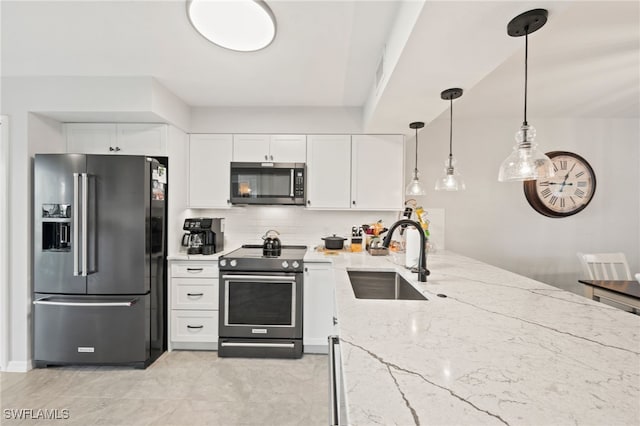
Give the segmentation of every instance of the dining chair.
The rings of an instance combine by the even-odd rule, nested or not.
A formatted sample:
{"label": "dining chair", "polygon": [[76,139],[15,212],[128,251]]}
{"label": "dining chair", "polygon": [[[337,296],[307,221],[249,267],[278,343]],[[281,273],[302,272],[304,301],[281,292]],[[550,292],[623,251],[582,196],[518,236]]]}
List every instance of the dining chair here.
{"label": "dining chair", "polygon": [[633,279],[624,253],[595,253],[591,254],[581,253],[577,253],[585,274],[590,280],[631,280]]}

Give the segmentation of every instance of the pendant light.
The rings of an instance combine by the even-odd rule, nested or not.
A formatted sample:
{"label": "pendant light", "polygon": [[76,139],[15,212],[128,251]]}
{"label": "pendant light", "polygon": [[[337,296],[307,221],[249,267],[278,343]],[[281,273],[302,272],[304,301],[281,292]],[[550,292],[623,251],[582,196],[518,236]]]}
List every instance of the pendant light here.
{"label": "pendant light", "polygon": [[443,190],[452,191],[465,190],[466,187],[464,181],[459,173],[455,168],[455,160],[452,154],[452,146],[453,110],[452,101],[462,96],[463,92],[462,88],[451,88],[441,92],[441,99],[450,101],[450,126],[449,155],[445,163],[444,175],[439,178],[436,182],[435,189],[439,191]]}
{"label": "pendant light", "polygon": [[276,23],[275,18],[271,10],[263,0],[187,0],[187,15],[194,28],[204,37],[211,42],[226,49],[243,52],[251,52],[265,48],[274,40],[276,32]]}
{"label": "pendant light", "polygon": [[507,27],[508,34],[513,37],[525,36],[525,67],[524,90],[524,120],[519,130],[516,134],[516,143],[511,154],[501,164],[498,177],[499,182],[533,180],[554,176],[552,161],[542,152],[537,150],[537,144],[534,140],[535,136],[535,129],[527,123],[527,117],[528,49],[528,35],[540,29],[547,22],[547,9],[534,9],[521,14],[511,20]]}
{"label": "pendant light", "polygon": [[419,180],[419,173],[417,168],[418,156],[418,129],[424,128],[425,122],[413,122],[408,126],[412,129],[415,129],[415,143],[416,147],[415,158],[415,166],[412,179],[409,183],[406,188],[405,194],[408,196],[413,196],[424,195],[425,191],[423,186]]}

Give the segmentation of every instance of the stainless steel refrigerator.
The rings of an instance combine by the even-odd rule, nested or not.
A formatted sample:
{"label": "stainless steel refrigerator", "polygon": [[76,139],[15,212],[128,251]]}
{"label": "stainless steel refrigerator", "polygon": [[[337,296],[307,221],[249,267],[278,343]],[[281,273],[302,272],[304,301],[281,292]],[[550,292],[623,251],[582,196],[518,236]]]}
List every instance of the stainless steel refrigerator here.
{"label": "stainless steel refrigerator", "polygon": [[157,160],[143,156],[63,154],[36,154],[34,164],[33,300],[34,308],[34,366],[39,367],[55,364],[130,364],[140,368],[146,367],[162,353],[165,347],[166,303],[166,238],[165,234],[167,186],[166,158]]}

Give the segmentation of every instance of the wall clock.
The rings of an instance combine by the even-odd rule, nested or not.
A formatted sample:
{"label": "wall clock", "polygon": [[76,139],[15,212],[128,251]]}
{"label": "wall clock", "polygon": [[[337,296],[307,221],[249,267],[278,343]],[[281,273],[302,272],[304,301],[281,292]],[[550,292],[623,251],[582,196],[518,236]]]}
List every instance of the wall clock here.
{"label": "wall clock", "polygon": [[583,158],[575,153],[564,151],[554,151],[545,154],[551,159],[554,166],[555,176],[547,179],[525,181],[523,187],[525,196],[530,205],[539,213],[552,218],[558,218],[570,216],[579,212],[585,208],[593,198],[596,186],[596,176],[590,164]]}

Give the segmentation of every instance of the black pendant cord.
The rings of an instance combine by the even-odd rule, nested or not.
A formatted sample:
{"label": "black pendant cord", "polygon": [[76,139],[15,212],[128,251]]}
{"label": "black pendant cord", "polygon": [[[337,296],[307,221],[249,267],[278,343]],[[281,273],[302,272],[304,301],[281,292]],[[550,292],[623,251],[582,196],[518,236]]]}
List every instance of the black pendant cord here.
{"label": "black pendant cord", "polygon": [[418,129],[416,126],[415,139],[416,150],[415,155],[415,164],[414,173],[417,173],[418,169],[417,170],[418,152]]}
{"label": "black pendant cord", "polygon": [[525,70],[524,93],[524,118],[523,125],[528,126],[527,119],[527,97],[528,75],[528,34],[529,30],[528,25],[525,29]]}
{"label": "black pendant cord", "polygon": [[453,105],[452,107],[453,98],[451,98],[450,101],[450,144],[449,149],[450,147],[449,156],[449,168],[453,167],[452,166],[452,157],[453,159],[452,152],[452,131],[453,111]]}

